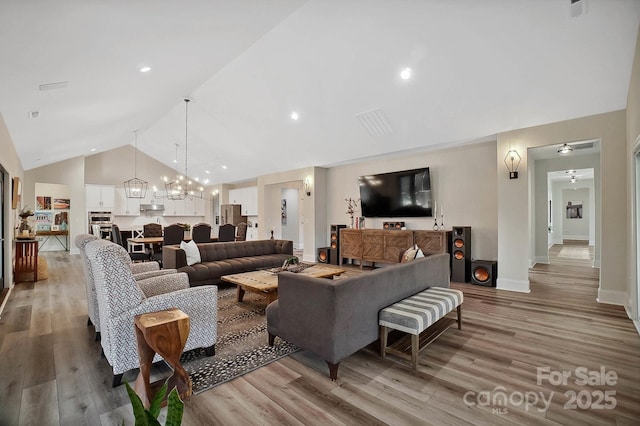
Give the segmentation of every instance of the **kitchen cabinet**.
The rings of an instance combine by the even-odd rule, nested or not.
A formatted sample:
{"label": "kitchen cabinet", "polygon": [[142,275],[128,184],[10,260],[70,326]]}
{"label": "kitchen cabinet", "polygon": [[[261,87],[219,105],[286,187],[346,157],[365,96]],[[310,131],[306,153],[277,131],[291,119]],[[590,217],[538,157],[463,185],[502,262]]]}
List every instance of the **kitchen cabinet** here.
{"label": "kitchen cabinet", "polygon": [[163,216],[197,216],[201,217],[205,215],[204,211],[205,209],[205,200],[202,198],[194,198],[192,199],[188,197],[182,200],[170,200],[168,199],[164,200],[165,210]]}
{"label": "kitchen cabinet", "polygon": [[126,192],[124,188],[117,188],[115,191],[115,206],[113,211],[114,215],[121,216],[140,216],[140,204],[145,202],[146,199],[136,198],[126,198]]}
{"label": "kitchen cabinet", "polygon": [[253,227],[248,227],[247,230],[246,240],[249,241],[259,240],[258,239],[258,229]]}
{"label": "kitchen cabinet", "polygon": [[86,209],[89,211],[113,211],[115,207],[115,190],[114,186],[98,185],[85,185],[85,193]]}
{"label": "kitchen cabinet", "polygon": [[229,202],[232,204],[237,204],[241,205],[241,214],[245,216],[258,216],[258,204],[257,187],[252,187],[238,188],[229,190]]}

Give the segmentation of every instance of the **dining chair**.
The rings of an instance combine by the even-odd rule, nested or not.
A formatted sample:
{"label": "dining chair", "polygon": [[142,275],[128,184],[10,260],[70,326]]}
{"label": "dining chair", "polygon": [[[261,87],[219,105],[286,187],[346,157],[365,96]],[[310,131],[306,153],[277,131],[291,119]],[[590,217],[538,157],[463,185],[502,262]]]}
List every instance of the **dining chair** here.
{"label": "dining chair", "polygon": [[118,225],[112,223],[112,241],[126,249],[132,261],[146,261],[150,260],[150,255],[144,250],[144,246],[142,252],[138,250],[136,251],[128,251],[128,245],[123,241],[121,232]]}
{"label": "dining chair", "polygon": [[231,224],[226,224],[219,227],[219,237],[218,241],[221,242],[226,242],[235,241],[235,226]]}
{"label": "dining chair", "polygon": [[[143,226],[143,231],[144,237],[163,237],[163,229],[161,225],[157,223],[148,223]],[[151,259],[157,261],[162,265],[162,243],[155,243],[151,245],[151,251],[150,255]]]}
{"label": "dining chair", "polygon": [[247,223],[244,222],[240,222],[237,226],[237,231],[235,240],[238,241],[246,241],[247,229]]}
{"label": "dining chair", "polygon": [[175,245],[179,244],[183,241],[184,237],[184,229],[182,225],[176,224],[172,224],[164,228],[163,237],[163,246],[168,245]]}
{"label": "dining chair", "polygon": [[196,243],[206,243],[211,242],[211,225],[204,223],[198,223],[192,227],[192,240]]}

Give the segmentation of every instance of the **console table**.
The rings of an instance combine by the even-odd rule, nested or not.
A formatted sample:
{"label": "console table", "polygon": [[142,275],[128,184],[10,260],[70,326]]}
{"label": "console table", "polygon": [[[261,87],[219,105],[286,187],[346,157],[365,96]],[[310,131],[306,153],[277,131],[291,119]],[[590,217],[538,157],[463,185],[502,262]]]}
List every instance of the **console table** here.
{"label": "console table", "polygon": [[14,278],[17,283],[20,278],[20,275],[24,273],[33,273],[33,282],[37,282],[38,262],[38,241],[34,239],[17,239],[15,242],[16,253],[15,251],[15,265]]}
{"label": "console table", "polygon": [[[53,236],[62,246],[67,251],[69,251],[69,230],[60,230],[56,231],[36,231],[36,238],[41,237],[43,247],[49,239]],[[63,239],[60,238],[63,237]]]}
{"label": "console table", "polygon": [[365,229],[342,229],[339,235],[340,239],[340,264],[342,264],[342,259],[346,258],[360,261],[361,269],[364,262],[370,262],[374,267],[376,262],[387,263],[399,263],[403,252],[415,244],[421,249],[426,256],[438,253],[447,253],[451,252],[450,243],[450,231],[416,230],[387,230]]}

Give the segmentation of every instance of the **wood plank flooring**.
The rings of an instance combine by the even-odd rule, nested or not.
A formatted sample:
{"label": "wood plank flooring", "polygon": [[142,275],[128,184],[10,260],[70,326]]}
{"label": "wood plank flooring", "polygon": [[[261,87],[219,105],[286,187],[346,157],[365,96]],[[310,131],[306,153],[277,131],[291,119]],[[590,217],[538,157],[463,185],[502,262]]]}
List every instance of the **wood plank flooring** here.
{"label": "wood plank flooring", "polygon": [[[451,327],[422,351],[417,372],[411,369],[407,361],[397,357],[380,358],[375,347],[363,349],[341,363],[337,382],[328,380],[326,363],[306,351],[297,353],[187,400],[183,424],[188,425],[290,425],[417,425],[606,424],[631,425],[640,423],[640,339],[622,307],[596,303],[599,270],[577,265],[571,260],[554,259],[550,265],[538,265],[530,271],[532,293],[522,294],[452,282],[452,287],[464,291],[463,330]],[[50,279],[33,283],[19,283],[13,290],[0,320],[0,425],[94,425],[133,424],[130,405],[124,388],[110,388],[110,367],[100,355],[100,344],[94,341],[93,329],[86,325],[86,301],[80,257],[63,252],[46,252]],[[575,381],[579,366],[593,372],[603,369],[617,373],[615,385],[581,385]],[[546,379],[538,383],[537,368],[547,367],[550,373],[566,371],[572,374],[565,383],[552,384]],[[612,409],[589,408],[598,401],[605,405],[605,391]],[[542,397],[551,402],[546,410]],[[508,403],[500,405],[502,395]]]}

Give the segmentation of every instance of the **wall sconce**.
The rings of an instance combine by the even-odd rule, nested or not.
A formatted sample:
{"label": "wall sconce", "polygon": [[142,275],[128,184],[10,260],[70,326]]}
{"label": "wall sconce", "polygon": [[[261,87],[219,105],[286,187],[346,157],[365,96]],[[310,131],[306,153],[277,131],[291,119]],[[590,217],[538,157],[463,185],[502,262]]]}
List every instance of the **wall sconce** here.
{"label": "wall sconce", "polygon": [[304,190],[307,196],[311,196],[311,182],[310,178],[306,177],[303,183]]}
{"label": "wall sconce", "polygon": [[515,149],[510,149],[507,154],[504,160],[506,166],[509,172],[509,179],[518,179],[518,172],[517,170],[521,161],[521,157],[520,156]]}

